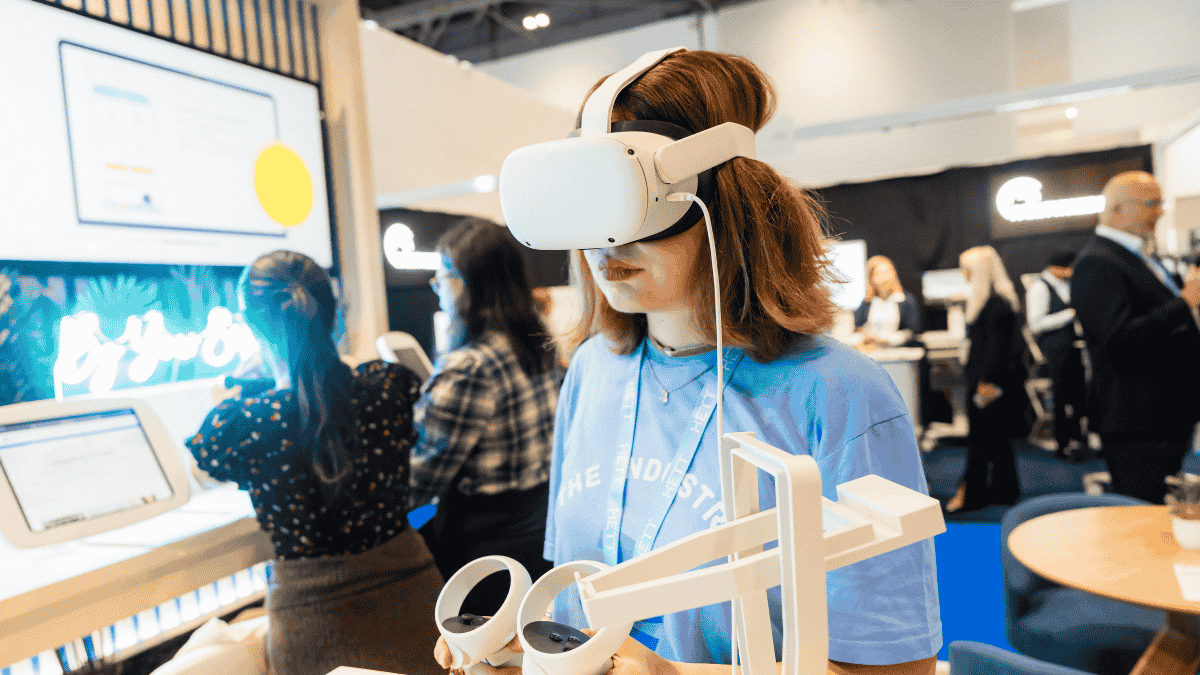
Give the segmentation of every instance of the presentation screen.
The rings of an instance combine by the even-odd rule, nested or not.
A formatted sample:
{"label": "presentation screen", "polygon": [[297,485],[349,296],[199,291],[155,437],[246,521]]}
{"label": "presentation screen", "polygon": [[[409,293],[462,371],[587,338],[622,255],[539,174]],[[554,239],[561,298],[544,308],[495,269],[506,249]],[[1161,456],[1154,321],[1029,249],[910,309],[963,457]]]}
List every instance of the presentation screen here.
{"label": "presentation screen", "polygon": [[862,240],[830,242],[830,259],[837,273],[846,282],[832,286],[832,298],[837,305],[843,309],[856,310],[865,298],[867,285],[866,272],[866,242]]}
{"label": "presentation screen", "polygon": [[0,466],[31,532],[36,533],[113,514],[172,498],[173,491],[134,412],[130,409],[0,426]]}
{"label": "presentation screen", "polygon": [[265,252],[282,248],[302,252],[327,267],[332,265],[331,235],[317,87],[306,83],[27,0],[0,0],[0,62],[22,65],[0,71],[0,107],[0,203],[6,204],[5,243],[0,258],[12,260],[242,266]]}

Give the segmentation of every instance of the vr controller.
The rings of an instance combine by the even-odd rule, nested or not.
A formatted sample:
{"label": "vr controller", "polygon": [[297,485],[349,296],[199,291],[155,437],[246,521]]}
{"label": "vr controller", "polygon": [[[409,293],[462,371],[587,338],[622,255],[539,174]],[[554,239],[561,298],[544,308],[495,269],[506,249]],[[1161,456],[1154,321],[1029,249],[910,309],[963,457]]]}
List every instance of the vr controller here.
{"label": "vr controller", "polygon": [[[494,667],[520,666],[526,675],[602,675],[610,670],[612,656],[624,642],[632,628],[633,622],[602,627],[592,637],[573,627],[545,619],[546,611],[560,592],[585,577],[609,568],[606,564],[590,561],[579,561],[557,566],[533,584],[528,573],[519,562],[504,556],[488,556],[473,561],[450,578],[439,596],[435,611],[437,625],[453,657],[451,668],[462,669],[469,675],[481,673],[476,664],[483,663]],[[510,586],[505,601],[493,617],[488,618],[458,613],[463,601],[474,587],[490,574],[505,570],[510,574]],[[507,646],[515,635],[525,654],[514,654]]]}

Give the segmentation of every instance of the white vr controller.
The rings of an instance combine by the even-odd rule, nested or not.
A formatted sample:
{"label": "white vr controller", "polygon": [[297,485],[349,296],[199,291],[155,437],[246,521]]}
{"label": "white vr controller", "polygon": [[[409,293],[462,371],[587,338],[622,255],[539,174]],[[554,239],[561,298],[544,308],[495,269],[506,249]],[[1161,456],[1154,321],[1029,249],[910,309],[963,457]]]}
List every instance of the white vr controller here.
{"label": "white vr controller", "polygon": [[[609,569],[604,563],[585,560],[567,563],[554,568],[533,583],[524,567],[514,560],[504,556],[488,556],[473,561],[461,569],[447,582],[438,599],[435,612],[438,627],[454,659],[451,668],[464,670],[467,675],[481,675],[475,665],[482,663],[495,667],[520,666],[526,675],[602,675],[611,669],[612,657],[629,636],[633,622],[605,626],[591,637],[570,626],[546,620],[547,610],[561,591],[589,575]],[[486,618],[458,613],[463,601],[474,587],[492,573],[505,570],[510,574],[510,588],[505,600],[493,618]],[[514,654],[507,646],[516,635],[525,655]]]}
{"label": "white vr controller", "polygon": [[[506,646],[516,634],[517,616],[521,602],[532,584],[530,576],[525,568],[514,559],[503,556],[488,556],[472,561],[454,574],[442,589],[435,607],[435,617],[438,629],[445,640],[453,658],[451,669],[463,669],[467,675],[482,675],[474,666],[482,662],[494,667],[522,665],[521,656],[508,650]],[[491,574],[505,570],[509,571],[510,585],[506,599],[494,616],[488,619],[460,613],[463,601],[474,587]]]}

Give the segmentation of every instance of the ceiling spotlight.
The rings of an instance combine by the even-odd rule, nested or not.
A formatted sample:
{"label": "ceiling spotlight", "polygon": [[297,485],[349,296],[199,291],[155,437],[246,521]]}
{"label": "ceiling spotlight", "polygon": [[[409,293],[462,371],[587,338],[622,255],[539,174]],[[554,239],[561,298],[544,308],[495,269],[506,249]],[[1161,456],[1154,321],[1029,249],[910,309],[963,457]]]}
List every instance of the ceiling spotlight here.
{"label": "ceiling spotlight", "polygon": [[527,16],[523,19],[522,24],[525,29],[530,31],[538,29],[538,23],[537,19],[533,16]]}
{"label": "ceiling spotlight", "polygon": [[1065,110],[1065,116],[1069,119],[1074,119],[1078,114],[1077,108],[1072,107]]}
{"label": "ceiling spotlight", "polygon": [[363,26],[367,29],[371,30],[375,30],[379,28],[377,21],[370,19],[366,19],[368,20],[363,21]]}
{"label": "ceiling spotlight", "polygon": [[550,17],[546,13],[542,12],[534,16],[537,26],[542,28],[547,27],[550,23]]}

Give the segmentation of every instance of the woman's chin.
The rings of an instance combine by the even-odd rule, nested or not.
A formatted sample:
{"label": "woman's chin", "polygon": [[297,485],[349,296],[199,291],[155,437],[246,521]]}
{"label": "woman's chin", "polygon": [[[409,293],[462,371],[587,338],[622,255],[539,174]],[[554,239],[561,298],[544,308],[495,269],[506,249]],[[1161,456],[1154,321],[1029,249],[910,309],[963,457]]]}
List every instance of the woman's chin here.
{"label": "woman's chin", "polygon": [[625,289],[620,289],[611,287],[601,288],[604,295],[612,309],[618,312],[627,314],[644,313],[648,309],[637,299],[636,294]]}

